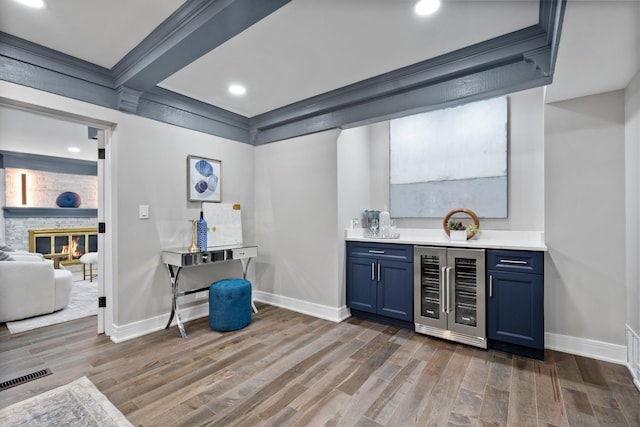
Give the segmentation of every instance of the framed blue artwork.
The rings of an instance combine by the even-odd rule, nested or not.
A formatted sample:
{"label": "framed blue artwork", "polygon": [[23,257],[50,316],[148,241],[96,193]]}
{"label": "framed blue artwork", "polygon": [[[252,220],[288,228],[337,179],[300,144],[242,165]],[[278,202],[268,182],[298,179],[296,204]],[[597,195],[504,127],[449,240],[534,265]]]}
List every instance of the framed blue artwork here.
{"label": "framed blue artwork", "polygon": [[221,161],[190,155],[187,158],[187,187],[188,201],[193,202],[221,202]]}

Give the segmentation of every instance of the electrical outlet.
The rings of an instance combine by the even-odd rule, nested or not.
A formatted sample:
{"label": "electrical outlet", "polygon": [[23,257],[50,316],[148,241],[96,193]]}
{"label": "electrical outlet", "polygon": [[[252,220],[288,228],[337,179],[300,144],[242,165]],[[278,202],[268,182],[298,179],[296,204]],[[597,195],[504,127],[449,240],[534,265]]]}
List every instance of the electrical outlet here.
{"label": "electrical outlet", "polygon": [[200,292],[196,292],[195,295],[196,299],[203,299],[208,297],[208,292],[206,291],[202,291]]}

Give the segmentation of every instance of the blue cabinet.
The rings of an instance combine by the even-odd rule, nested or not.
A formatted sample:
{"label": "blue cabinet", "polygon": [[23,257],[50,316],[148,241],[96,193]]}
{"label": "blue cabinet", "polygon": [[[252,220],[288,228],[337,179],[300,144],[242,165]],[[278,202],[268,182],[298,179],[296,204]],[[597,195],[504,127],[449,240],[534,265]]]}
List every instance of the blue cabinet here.
{"label": "blue cabinet", "polygon": [[409,245],[353,242],[347,242],[347,268],[346,285],[347,305],[355,314],[368,313],[383,318],[396,319],[413,323],[413,246]]}
{"label": "blue cabinet", "polygon": [[544,355],[544,260],[542,252],[500,250],[487,250],[487,332],[490,348],[495,348],[517,354],[542,359]]}

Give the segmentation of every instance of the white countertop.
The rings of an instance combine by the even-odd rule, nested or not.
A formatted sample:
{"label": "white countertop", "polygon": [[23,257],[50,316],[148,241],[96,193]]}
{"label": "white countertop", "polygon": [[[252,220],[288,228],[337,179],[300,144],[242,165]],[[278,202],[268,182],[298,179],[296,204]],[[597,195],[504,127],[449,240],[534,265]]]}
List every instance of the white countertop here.
{"label": "white countertop", "polygon": [[482,230],[471,239],[466,241],[451,241],[443,229],[396,229],[394,233],[399,233],[399,238],[377,238],[365,237],[366,229],[362,228],[345,229],[345,241],[353,241],[387,243],[422,245],[473,248],[506,249],[538,251],[547,251],[544,241],[544,233],[539,231],[515,231],[493,230]]}

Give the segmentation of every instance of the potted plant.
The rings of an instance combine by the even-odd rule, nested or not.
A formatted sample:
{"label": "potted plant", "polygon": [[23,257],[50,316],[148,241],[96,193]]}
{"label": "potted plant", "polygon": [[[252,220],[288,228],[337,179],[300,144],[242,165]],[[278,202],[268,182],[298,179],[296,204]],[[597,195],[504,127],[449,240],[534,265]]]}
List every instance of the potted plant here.
{"label": "potted plant", "polygon": [[[479,231],[479,221],[476,214],[472,211],[468,209],[461,208],[459,209],[454,209],[447,214],[443,221],[443,226],[446,233],[452,241],[465,241],[474,237]],[[456,213],[464,213],[472,217],[473,222],[466,226],[459,220],[451,217]]]}
{"label": "potted plant", "polygon": [[447,225],[449,232],[450,239],[453,241],[467,241],[467,230],[465,226],[460,222],[452,219],[448,223]]}

